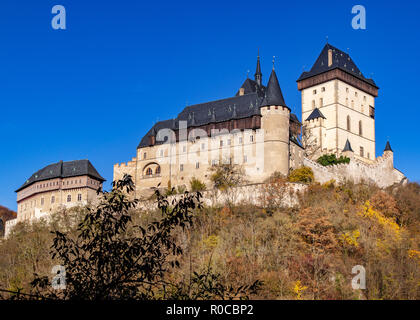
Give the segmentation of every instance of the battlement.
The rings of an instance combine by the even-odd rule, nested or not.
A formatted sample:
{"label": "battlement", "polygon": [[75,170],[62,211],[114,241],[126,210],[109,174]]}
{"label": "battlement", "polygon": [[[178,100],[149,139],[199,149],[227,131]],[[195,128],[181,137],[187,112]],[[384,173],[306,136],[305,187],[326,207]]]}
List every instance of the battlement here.
{"label": "battlement", "polygon": [[403,183],[407,178],[399,171],[393,167],[393,154],[385,151],[384,154],[376,159],[373,163],[367,163],[359,159],[353,158],[348,164],[346,163],[324,166],[310,159],[304,158],[304,165],[309,167],[313,170],[316,182],[324,183],[333,179],[339,182],[350,180],[356,183],[359,183],[363,181],[373,183],[383,188],[390,186],[397,183]]}

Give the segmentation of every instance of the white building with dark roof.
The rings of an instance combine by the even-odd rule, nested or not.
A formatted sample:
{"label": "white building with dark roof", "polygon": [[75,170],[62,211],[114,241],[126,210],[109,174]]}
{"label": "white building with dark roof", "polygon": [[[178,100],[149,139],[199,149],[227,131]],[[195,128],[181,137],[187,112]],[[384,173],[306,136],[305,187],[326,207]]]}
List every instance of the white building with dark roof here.
{"label": "white building with dark roof", "polygon": [[102,188],[102,184],[105,180],[92,165],[89,160],[76,160],[65,162],[61,161],[47,166],[32,174],[28,180],[20,187],[16,190],[17,196],[17,222],[41,217],[53,212],[58,209],[80,205],[84,205],[97,199],[97,190]]}

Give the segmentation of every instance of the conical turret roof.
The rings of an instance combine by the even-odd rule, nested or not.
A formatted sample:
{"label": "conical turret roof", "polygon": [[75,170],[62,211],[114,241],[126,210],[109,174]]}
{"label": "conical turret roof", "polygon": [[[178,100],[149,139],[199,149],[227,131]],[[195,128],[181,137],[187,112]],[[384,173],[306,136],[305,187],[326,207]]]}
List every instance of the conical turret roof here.
{"label": "conical turret roof", "polygon": [[265,96],[261,105],[261,107],[265,106],[269,106],[273,105],[278,106],[283,106],[288,107],[285,103],[281,89],[275,72],[274,67],[273,69],[270,76],[268,84],[266,89]]}

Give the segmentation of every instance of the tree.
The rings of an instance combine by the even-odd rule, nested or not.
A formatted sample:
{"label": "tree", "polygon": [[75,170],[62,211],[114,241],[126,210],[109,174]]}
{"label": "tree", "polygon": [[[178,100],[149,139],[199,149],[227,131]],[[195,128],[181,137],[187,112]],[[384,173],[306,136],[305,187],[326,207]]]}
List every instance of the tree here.
{"label": "tree", "polygon": [[314,157],[320,153],[321,149],[320,145],[319,145],[316,137],[312,134],[312,130],[305,125],[302,128],[302,144],[304,148],[304,155],[306,158],[313,159]]}
{"label": "tree", "polygon": [[230,160],[229,162],[216,165],[213,166],[209,169],[211,173],[210,180],[212,181],[215,192],[221,191],[225,196],[226,204],[229,208],[232,211],[238,197],[240,193],[240,191],[237,187],[244,185],[247,181],[245,177],[245,173],[243,168],[241,165],[233,164]]}
{"label": "tree", "polygon": [[[36,295],[44,298],[78,300],[141,299],[153,299],[189,298],[193,297],[184,282],[169,282],[165,276],[170,270],[179,267],[183,251],[174,236],[174,230],[182,231],[193,225],[193,210],[201,208],[201,193],[190,194],[186,191],[181,199],[170,202],[156,189],[155,191],[158,207],[162,214],[162,218],[143,227],[139,225],[132,225],[131,210],[137,205],[137,200],[129,200],[128,196],[135,189],[131,176],[125,175],[122,180],[114,182],[112,192],[102,192],[100,204],[95,209],[90,209],[77,229],[78,233],[76,239],[71,239],[67,234],[56,231],[52,247],[52,259],[57,258],[65,268],[66,276],[66,289],[53,292],[49,278],[36,275],[31,284]],[[230,289],[220,282],[220,278],[210,270],[203,275],[195,273],[190,286],[195,284],[194,296],[202,297],[220,297],[219,292],[226,292],[225,298],[246,297],[257,290],[260,285],[258,281],[248,286]],[[204,280],[211,281],[211,285],[196,285]]]}

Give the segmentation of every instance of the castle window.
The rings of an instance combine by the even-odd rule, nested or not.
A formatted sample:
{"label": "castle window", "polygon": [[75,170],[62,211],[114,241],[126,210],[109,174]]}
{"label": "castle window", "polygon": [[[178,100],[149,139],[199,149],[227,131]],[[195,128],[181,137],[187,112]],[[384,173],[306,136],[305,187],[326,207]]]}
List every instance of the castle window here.
{"label": "castle window", "polygon": [[45,205],[44,204],[44,198],[41,198],[41,206]]}
{"label": "castle window", "polygon": [[71,194],[67,195],[67,202],[71,202],[71,195],[69,195]]}
{"label": "castle window", "polygon": [[196,162],[196,169],[199,169],[199,162]]}
{"label": "castle window", "polygon": [[313,90],[313,94],[316,94],[318,92],[315,90]]}
{"label": "castle window", "polygon": [[325,87],[322,87],[321,90],[321,92],[324,92],[325,91]]}
{"label": "castle window", "polygon": [[364,148],[362,147],[360,147],[360,156],[363,157],[364,157]]}
{"label": "castle window", "polygon": [[228,145],[231,145],[231,139],[228,139],[227,142]]}
{"label": "castle window", "polygon": [[77,201],[82,201],[82,194],[78,194],[77,199]]}
{"label": "castle window", "polygon": [[362,103],[361,108],[361,113],[364,113],[364,105]]}
{"label": "castle window", "polygon": [[358,93],[356,91],[355,94],[356,98],[358,95]]}
{"label": "castle window", "polygon": [[148,158],[147,157],[147,153],[145,152],[143,156],[144,159]]}
{"label": "castle window", "polygon": [[351,131],[350,121],[350,117],[348,114],[347,119],[347,130],[350,131]]}
{"label": "castle window", "polygon": [[254,140],[254,136],[252,134],[250,137],[250,142],[253,142]]}
{"label": "castle window", "polygon": [[360,119],[359,124],[359,135],[362,135],[363,134],[362,129],[362,122]]}
{"label": "castle window", "polygon": [[314,110],[315,106],[315,100],[312,100],[312,107]]}
{"label": "castle window", "polygon": [[373,120],[375,117],[375,111],[373,107],[371,106],[369,106],[369,115]]}
{"label": "castle window", "polygon": [[351,100],[351,108],[354,109],[354,100]]}
{"label": "castle window", "polygon": [[223,140],[220,140],[220,147],[223,147]]}
{"label": "castle window", "polygon": [[244,163],[247,163],[247,155],[244,155]]}
{"label": "castle window", "polygon": [[51,204],[55,203],[55,196],[52,196],[51,199]]}
{"label": "castle window", "polygon": [[349,92],[349,88],[346,88],[346,92],[348,93]]}
{"label": "castle window", "polygon": [[367,158],[371,159],[370,158],[370,153],[368,151],[367,156]]}
{"label": "castle window", "polygon": [[348,98],[346,98],[346,103],[345,101],[347,107],[348,105]]}
{"label": "castle window", "polygon": [[151,168],[149,168],[151,167],[147,168],[146,173],[146,175],[152,175],[153,173]]}
{"label": "castle window", "polygon": [[270,110],[270,106],[269,107],[268,105],[267,110]]}
{"label": "castle window", "polygon": [[242,137],[239,137],[239,143],[242,144],[243,142],[243,141]]}
{"label": "castle window", "polygon": [[363,101],[366,101],[366,96],[364,96],[363,99]]}
{"label": "castle window", "polygon": [[319,102],[320,100],[319,104],[320,102],[320,107],[324,106],[323,105],[323,98],[320,98]]}
{"label": "castle window", "polygon": [[214,159],[213,159],[211,164],[213,165],[211,166],[215,166],[216,165],[218,161]]}
{"label": "castle window", "polygon": [[182,164],[180,164],[180,171],[183,171],[184,169],[184,165]]}
{"label": "castle window", "polygon": [[161,173],[161,169],[160,166],[157,166],[155,170],[155,174],[157,174],[157,175]]}

